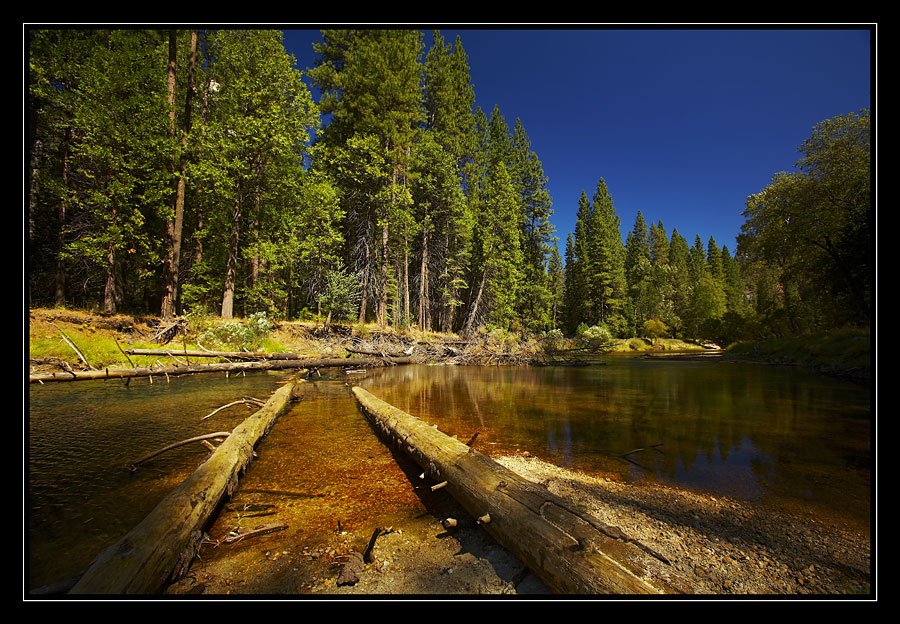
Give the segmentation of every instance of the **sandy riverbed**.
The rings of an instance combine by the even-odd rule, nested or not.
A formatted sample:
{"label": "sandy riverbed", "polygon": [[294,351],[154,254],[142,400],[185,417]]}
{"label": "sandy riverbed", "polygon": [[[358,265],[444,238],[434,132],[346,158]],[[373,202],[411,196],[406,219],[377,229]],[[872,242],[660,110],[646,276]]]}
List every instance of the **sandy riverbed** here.
{"label": "sandy riverbed", "polygon": [[[506,456],[497,461],[527,478],[541,484],[608,524],[614,525],[668,559],[696,596],[763,596],[872,598],[870,536],[808,515],[800,516],[752,506],[737,500],[707,496],[654,484],[628,484],[571,472],[531,457]],[[375,542],[374,562],[365,566],[352,584],[339,584],[339,575],[352,550],[360,551],[370,535],[335,531],[315,545],[298,548],[273,536],[242,544],[195,564],[189,576],[170,588],[168,594],[219,595],[234,594],[249,598],[364,598],[368,597],[427,598],[512,595],[546,599],[555,598],[537,577],[482,530],[448,497],[414,518],[402,518]],[[460,518],[461,527],[447,531],[440,522],[447,516]]]}

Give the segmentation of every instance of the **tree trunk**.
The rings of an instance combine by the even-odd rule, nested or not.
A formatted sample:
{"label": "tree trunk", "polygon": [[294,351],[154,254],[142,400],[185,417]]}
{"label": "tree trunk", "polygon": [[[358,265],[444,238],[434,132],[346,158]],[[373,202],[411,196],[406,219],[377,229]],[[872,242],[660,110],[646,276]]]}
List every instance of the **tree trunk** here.
{"label": "tree trunk", "polygon": [[30,383],[88,380],[115,379],[146,377],[160,377],[199,373],[256,371],[267,370],[282,370],[296,368],[336,368],[376,366],[414,363],[412,357],[397,358],[387,358],[316,358],[276,359],[272,358],[259,361],[168,366],[145,367],[124,369],[120,368],[108,368],[100,370],[39,374],[30,375]]}
{"label": "tree trunk", "polygon": [[227,319],[233,319],[233,309],[236,272],[238,256],[238,242],[240,225],[241,207],[241,184],[239,179],[237,186],[236,196],[234,202],[232,217],[232,225],[228,253],[224,290],[221,311],[221,317]]}
{"label": "tree trunk", "polygon": [[[191,128],[191,115],[194,81],[194,72],[197,41],[197,30],[191,30],[191,37],[185,110],[177,173],[174,166],[174,154],[172,172],[175,187],[174,204],[174,220],[167,221],[166,237],[168,248],[164,274],[165,281],[163,299],[161,306],[161,316],[164,321],[169,321],[174,317],[178,293],[184,212],[185,180],[184,175],[187,163],[186,153],[187,147],[187,138]],[[175,123],[175,73],[177,53],[177,31],[170,31],[169,59],[169,83],[170,127],[171,138],[174,142]]]}
{"label": "tree trunk", "polygon": [[403,272],[403,278],[404,300],[402,323],[404,327],[409,324],[411,315],[410,306],[409,275],[409,266],[408,247],[405,235],[404,237],[404,249]]}
{"label": "tree trunk", "polygon": [[289,404],[294,381],[278,389],[262,408],[241,423],[203,464],[154,508],[146,518],[119,541],[101,552],[75,586],[70,590],[70,594],[153,594],[161,592],[169,582],[176,580],[185,574],[199,549],[205,527],[224,498],[233,494],[240,476],[252,460],[255,446],[268,432]]}
{"label": "tree trunk", "polygon": [[55,304],[60,307],[65,306],[65,265],[62,258],[62,254],[65,246],[64,233],[66,214],[66,205],[68,201],[68,174],[69,146],[72,135],[71,127],[66,127],[62,147],[62,164],[61,179],[63,196],[60,200],[58,212],[58,224],[57,241],[58,251],[55,276]]}
{"label": "tree trunk", "polygon": [[365,324],[366,320],[369,275],[370,265],[370,247],[367,239],[364,243],[364,261],[362,279],[362,288],[358,321],[360,325]]}
{"label": "tree trunk", "polygon": [[[104,312],[111,314],[116,314],[120,296],[121,286],[119,282],[120,273],[119,268],[119,263],[115,241],[110,240],[107,247],[107,254],[104,279]],[[111,223],[115,224],[117,219],[117,198],[113,196],[112,203]]]}
{"label": "tree trunk", "polygon": [[428,245],[429,233],[427,229],[427,212],[424,221],[425,228],[423,232],[422,254],[420,274],[418,318],[418,326],[421,331],[425,331],[430,328],[430,320],[428,317],[428,299],[429,295],[428,272]]}
{"label": "tree trunk", "polygon": [[487,275],[487,270],[485,267],[476,297],[469,312],[464,331],[465,335],[469,335],[472,329],[482,297]]}
{"label": "tree trunk", "polygon": [[355,386],[352,391],[366,417],[385,435],[428,472],[429,477],[440,484],[502,545],[518,557],[555,592],[567,594],[671,594],[684,592],[669,562],[615,527],[606,525],[555,495],[542,486],[528,481],[465,444],[440,432],[422,421],[380,400],[361,388]]}
{"label": "tree trunk", "polygon": [[387,221],[382,225],[381,244],[381,263],[379,291],[379,301],[377,313],[377,322],[380,327],[384,328],[387,322],[388,280],[388,261],[389,233]]}

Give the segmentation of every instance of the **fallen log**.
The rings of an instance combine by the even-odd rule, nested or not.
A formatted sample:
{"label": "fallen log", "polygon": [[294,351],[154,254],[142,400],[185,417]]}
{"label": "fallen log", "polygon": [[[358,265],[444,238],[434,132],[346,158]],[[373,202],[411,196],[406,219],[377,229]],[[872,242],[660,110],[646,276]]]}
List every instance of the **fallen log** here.
{"label": "fallen log", "polygon": [[688,593],[685,585],[666,560],[615,527],[606,525],[555,495],[542,486],[529,481],[461,442],[444,434],[420,420],[384,402],[362,388],[354,387],[352,391],[363,413],[374,427],[398,445],[437,481],[503,546],[518,557],[555,592],[567,594],[663,594]]}
{"label": "fallen log", "polygon": [[[212,358],[221,358],[245,360],[259,360],[266,359],[279,360],[298,359],[309,358],[305,356],[295,353],[276,353],[237,351],[182,350],[176,352],[180,355],[199,358],[207,357]],[[162,356],[174,356],[176,351],[169,349],[139,349],[134,348],[125,350],[126,354],[135,355]]]}
{"label": "fallen log", "polygon": [[276,370],[296,368],[314,368],[349,367],[406,364],[413,362],[413,358],[306,358],[302,359],[286,359],[243,362],[127,368],[106,368],[102,370],[84,371],[73,371],[61,373],[30,374],[30,382],[67,381],[143,377],[155,375],[180,375],[197,373],[266,370]]}
{"label": "fallen log", "polygon": [[255,444],[265,436],[289,404],[290,393],[295,382],[290,382],[277,390],[263,407],[234,428],[228,437],[205,462],[167,496],[129,533],[100,553],[69,593],[74,594],[157,594],[169,583],[184,575],[197,553],[203,537],[203,531],[222,500],[234,492],[240,475],[252,460]]}

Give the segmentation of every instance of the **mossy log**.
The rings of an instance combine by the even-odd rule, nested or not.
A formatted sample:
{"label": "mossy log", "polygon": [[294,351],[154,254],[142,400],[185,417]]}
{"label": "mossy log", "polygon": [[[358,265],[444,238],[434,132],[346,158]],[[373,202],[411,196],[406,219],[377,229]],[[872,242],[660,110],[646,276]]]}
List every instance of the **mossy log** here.
{"label": "mossy log", "polygon": [[289,404],[294,381],[279,388],[261,408],[238,425],[208,459],[168,495],[130,532],[100,553],[69,593],[94,595],[117,594],[156,594],[186,573],[199,548],[204,529],[225,497],[233,494],[241,474],[252,460],[255,445],[271,428]]}
{"label": "mossy log", "polygon": [[503,546],[518,557],[555,592],[563,594],[667,594],[688,593],[684,581],[679,579],[669,562],[615,527],[607,525],[578,509],[542,486],[529,481],[461,442],[442,433],[435,428],[379,399],[362,388],[354,387],[352,391],[364,414],[374,427],[395,443],[443,487]]}
{"label": "mossy log", "polygon": [[259,361],[163,366],[128,368],[106,368],[102,370],[78,371],[38,374],[30,374],[30,383],[46,382],[163,376],[174,376],[187,374],[228,371],[232,372],[302,368],[359,367],[412,363],[412,358],[303,358],[301,359],[270,359]]}

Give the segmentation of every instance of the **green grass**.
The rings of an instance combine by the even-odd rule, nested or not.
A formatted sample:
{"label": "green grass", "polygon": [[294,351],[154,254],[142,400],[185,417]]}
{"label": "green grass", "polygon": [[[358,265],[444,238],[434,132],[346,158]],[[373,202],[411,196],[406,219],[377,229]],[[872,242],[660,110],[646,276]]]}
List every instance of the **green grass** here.
{"label": "green grass", "polygon": [[[97,368],[110,367],[130,367],[128,360],[116,344],[113,338],[103,333],[93,331],[89,328],[75,328],[69,327],[65,331],[67,337],[82,353],[89,364]],[[39,335],[32,329],[30,333],[30,357],[35,359],[44,358],[57,358],[74,365],[82,365],[79,357],[58,332],[54,335]],[[136,367],[146,366],[155,363],[157,356],[133,356],[129,356]],[[120,342],[122,349],[135,348],[159,348],[157,344],[148,342],[124,344]]]}

